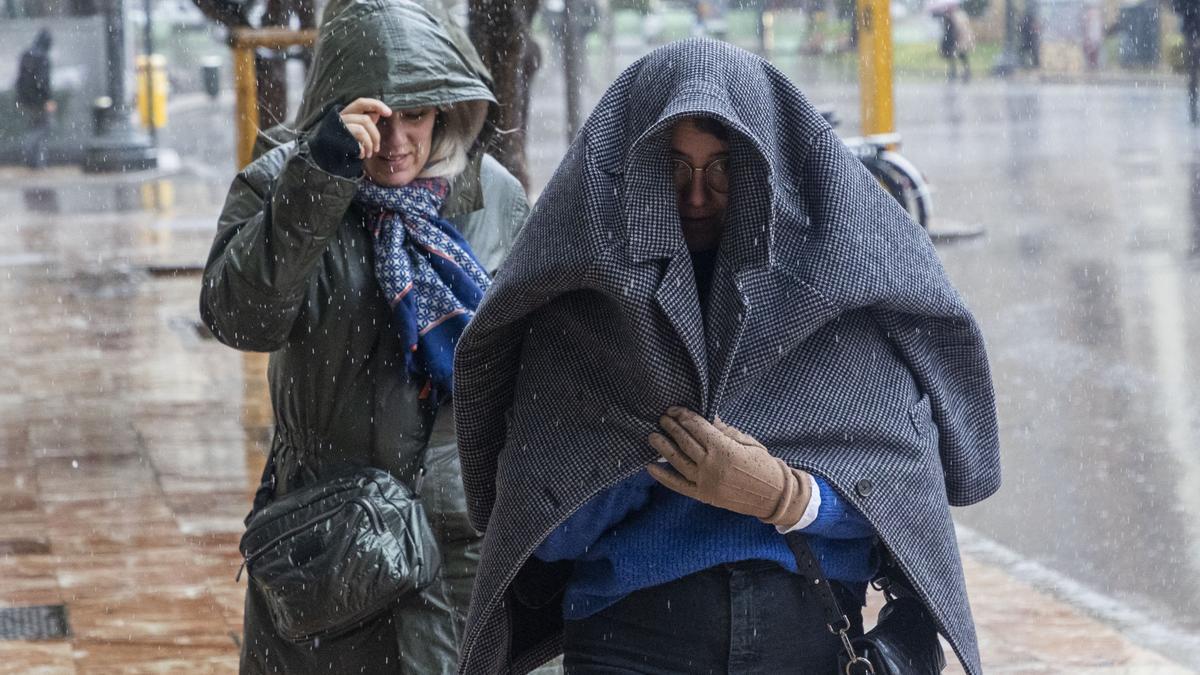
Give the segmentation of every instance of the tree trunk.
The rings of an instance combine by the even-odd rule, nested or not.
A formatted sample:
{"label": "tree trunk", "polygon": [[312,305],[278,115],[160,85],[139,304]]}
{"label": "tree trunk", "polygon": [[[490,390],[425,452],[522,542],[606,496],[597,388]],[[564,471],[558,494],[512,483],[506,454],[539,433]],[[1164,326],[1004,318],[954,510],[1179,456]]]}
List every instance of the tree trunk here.
{"label": "tree trunk", "polygon": [[[285,121],[287,117],[287,72],[285,52],[258,48],[255,55],[255,66],[257,82],[257,100],[259,119],[259,128],[265,130]],[[291,13],[288,0],[267,0],[261,23],[263,28],[270,27],[284,27],[290,23]]]}
{"label": "tree trunk", "polygon": [[[283,53],[269,50],[257,50],[255,57],[255,66],[257,85],[257,103],[259,114],[259,128],[264,130],[286,121],[288,96],[286,59]],[[290,27],[295,16],[300,29],[310,29],[316,26],[315,0],[267,0],[260,27]],[[210,19],[228,27],[249,27],[241,3],[225,0],[193,0],[194,4]],[[306,50],[305,60],[306,66],[311,56],[311,50]]]}
{"label": "tree trunk", "polygon": [[499,112],[495,121],[501,132],[492,149],[498,159],[527,189],[529,184],[526,157],[526,144],[531,81],[540,65],[540,50],[533,39],[531,25],[540,0],[469,0],[469,34],[484,63],[491,73],[495,84],[495,94],[499,103]]}

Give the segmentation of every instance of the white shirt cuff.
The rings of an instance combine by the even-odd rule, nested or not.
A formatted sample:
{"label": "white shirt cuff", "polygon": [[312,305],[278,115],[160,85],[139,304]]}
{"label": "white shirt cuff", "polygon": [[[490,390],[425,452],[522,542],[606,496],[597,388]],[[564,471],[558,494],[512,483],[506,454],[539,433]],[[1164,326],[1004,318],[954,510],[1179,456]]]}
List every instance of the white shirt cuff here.
{"label": "white shirt cuff", "polygon": [[789,528],[785,528],[780,526],[776,526],[777,531],[781,534],[785,534],[796,531],[803,530],[814,522],[818,515],[821,503],[821,499],[819,486],[815,478],[812,474],[807,474],[810,490],[810,500],[801,518],[796,524]]}

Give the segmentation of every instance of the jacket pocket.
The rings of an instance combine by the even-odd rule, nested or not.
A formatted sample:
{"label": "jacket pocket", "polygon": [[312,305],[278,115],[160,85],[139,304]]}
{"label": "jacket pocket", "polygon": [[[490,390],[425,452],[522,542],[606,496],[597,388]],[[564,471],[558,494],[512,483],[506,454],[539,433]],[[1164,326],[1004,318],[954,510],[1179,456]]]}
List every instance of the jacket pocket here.
{"label": "jacket pocket", "polygon": [[932,417],[931,401],[929,395],[922,395],[920,399],[910,407],[908,415],[911,423],[916,433],[923,438],[930,435],[935,429]]}

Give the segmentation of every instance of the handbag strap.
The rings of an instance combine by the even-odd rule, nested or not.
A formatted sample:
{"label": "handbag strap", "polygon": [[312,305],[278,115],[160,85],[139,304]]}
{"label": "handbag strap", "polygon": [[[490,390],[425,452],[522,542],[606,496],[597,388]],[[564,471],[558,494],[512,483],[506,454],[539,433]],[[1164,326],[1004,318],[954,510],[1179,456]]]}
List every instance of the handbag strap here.
{"label": "handbag strap", "polygon": [[850,639],[849,632],[851,625],[848,617],[840,606],[829,582],[822,570],[805,536],[797,531],[785,534],[785,541],[795,557],[799,574],[812,582],[828,629],[841,640],[843,649],[848,657],[845,667],[845,675],[875,675],[874,665],[866,658],[858,655]]}

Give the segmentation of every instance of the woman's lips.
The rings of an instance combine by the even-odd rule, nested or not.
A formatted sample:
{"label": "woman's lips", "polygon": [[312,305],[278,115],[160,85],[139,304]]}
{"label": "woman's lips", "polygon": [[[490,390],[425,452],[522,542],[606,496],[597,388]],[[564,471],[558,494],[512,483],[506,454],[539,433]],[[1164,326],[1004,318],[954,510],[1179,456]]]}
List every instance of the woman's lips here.
{"label": "woman's lips", "polygon": [[412,164],[412,154],[394,157],[377,156],[376,158],[385,165],[388,172],[397,173],[406,170]]}

